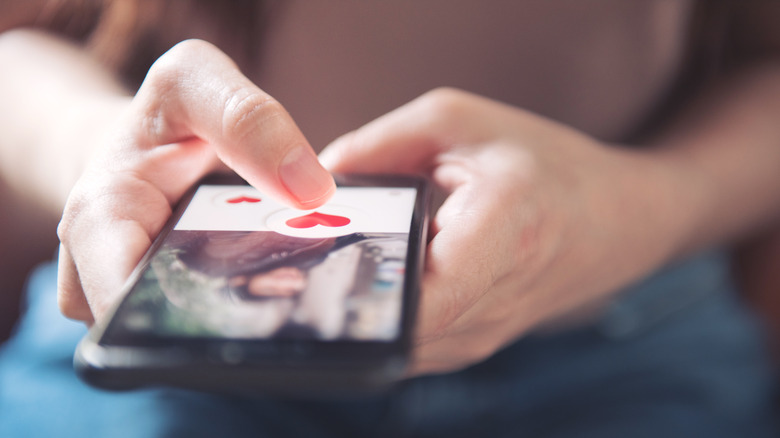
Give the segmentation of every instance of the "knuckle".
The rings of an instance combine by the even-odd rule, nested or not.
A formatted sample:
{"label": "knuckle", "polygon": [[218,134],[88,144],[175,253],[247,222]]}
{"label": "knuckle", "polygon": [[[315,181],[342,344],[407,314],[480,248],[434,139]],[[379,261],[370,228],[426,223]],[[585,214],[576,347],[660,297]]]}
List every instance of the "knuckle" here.
{"label": "knuckle", "polygon": [[150,95],[155,95],[162,91],[169,91],[175,88],[181,75],[183,74],[186,63],[189,56],[187,56],[174,48],[165,53],[153,63],[149,69],[142,85],[141,91],[148,91]]}
{"label": "knuckle", "polygon": [[461,118],[468,109],[468,105],[469,95],[461,90],[445,87],[431,90],[424,94],[418,99],[418,103],[424,112],[434,117],[449,120],[457,120]]}
{"label": "knuckle", "polygon": [[425,93],[421,97],[424,99],[429,99],[436,102],[440,102],[444,103],[461,100],[468,94],[463,91],[456,88],[448,87],[437,87]]}
{"label": "knuckle", "polygon": [[494,340],[481,338],[478,342],[473,342],[471,350],[471,361],[475,362],[479,362],[485,360],[494,354],[499,348],[499,347]]}
{"label": "knuckle", "polygon": [[142,88],[159,93],[174,90],[181,88],[183,80],[189,76],[195,74],[209,64],[210,61],[221,60],[232,62],[230,58],[210,43],[196,39],[190,39],[179,42],[158,58],[149,69],[143,84]]}
{"label": "knuckle", "polygon": [[66,244],[69,242],[76,224],[78,222],[80,214],[84,211],[88,204],[82,195],[76,193],[72,193],[68,199],[62,215],[57,227],[57,235],[60,241]]}
{"label": "knuckle", "polygon": [[158,58],[150,68],[146,80],[155,84],[160,83],[164,83],[178,77],[197,61],[203,58],[209,52],[215,50],[214,46],[204,40],[190,39],[179,42]]}
{"label": "knuckle", "polygon": [[172,56],[182,55],[185,56],[190,56],[199,54],[205,50],[213,50],[214,46],[212,44],[200,39],[193,38],[183,40],[176,44],[166,53]]}
{"label": "knuckle", "polygon": [[66,210],[57,226],[57,234],[59,241],[64,242],[68,241],[71,229],[71,224],[72,220],[69,216],[67,210]]}
{"label": "knuckle", "polygon": [[60,288],[57,295],[57,301],[59,309],[61,314],[70,319],[79,319],[79,316],[83,315],[84,311],[76,300],[73,299],[69,293]]}
{"label": "knuckle", "polygon": [[213,46],[205,41],[192,39],[179,42],[157,59],[150,68],[136,96],[140,112],[144,115],[142,123],[144,129],[154,138],[162,132],[165,125],[165,115],[166,105],[170,102],[176,102],[179,95],[188,92],[186,83],[189,77],[193,75],[199,64],[203,64],[203,59],[209,57],[211,52],[218,50]]}
{"label": "knuckle", "polygon": [[65,280],[61,278],[58,286],[57,295],[57,303],[61,314],[70,319],[86,321],[91,318],[91,312],[85,297],[80,289],[69,287],[66,283],[70,280]]}
{"label": "knuckle", "polygon": [[166,124],[166,108],[175,98],[179,91],[181,78],[184,73],[181,66],[172,62],[163,62],[163,56],[150,69],[134,100],[140,119],[138,123],[140,132],[148,136],[149,140],[156,141],[164,135]]}
{"label": "knuckle", "polygon": [[279,102],[261,91],[244,88],[238,91],[230,93],[223,106],[222,131],[224,137],[239,142],[248,137],[267,121],[285,115],[286,111]]}

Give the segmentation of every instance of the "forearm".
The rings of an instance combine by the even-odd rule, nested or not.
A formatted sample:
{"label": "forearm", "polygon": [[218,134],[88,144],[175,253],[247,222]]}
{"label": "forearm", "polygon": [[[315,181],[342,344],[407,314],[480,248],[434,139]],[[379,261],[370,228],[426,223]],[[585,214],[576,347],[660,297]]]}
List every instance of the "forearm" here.
{"label": "forearm", "polygon": [[657,146],[651,154],[674,170],[679,188],[678,212],[668,213],[685,219],[681,223],[688,237],[676,245],[676,255],[683,255],[709,246],[727,243],[755,232],[777,221],[780,216],[780,82],[780,65],[767,64],[744,72],[716,91],[698,101],[656,141]]}
{"label": "forearm", "polygon": [[8,67],[0,70],[0,132],[4,133],[0,140],[0,174],[5,182],[13,191],[38,204],[53,214],[59,215],[70,190],[92,150],[129,101],[127,94],[113,77],[79,48],[56,38],[39,32],[18,30],[0,34],[0,64]]}

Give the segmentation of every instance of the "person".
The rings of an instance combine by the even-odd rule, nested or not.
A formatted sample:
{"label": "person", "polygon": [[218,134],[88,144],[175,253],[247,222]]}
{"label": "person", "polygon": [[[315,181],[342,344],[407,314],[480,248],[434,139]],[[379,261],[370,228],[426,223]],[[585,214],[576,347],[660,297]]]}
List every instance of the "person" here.
{"label": "person", "polygon": [[[780,70],[769,61],[777,45],[776,6],[766,2],[585,2],[428,2],[424,3],[298,2],[223,5],[195,2],[155,5],[119,1],[106,3],[102,22],[58,14],[52,2],[40,15],[83,37],[95,29],[85,48],[37,31],[13,30],[0,37],[3,99],[0,169],[11,186],[55,209],[63,204],[57,269],[48,265],[30,279],[28,311],[0,360],[0,432],[10,436],[58,435],[401,436],[760,436],[774,433],[770,404],[773,381],[758,325],[733,296],[735,288],[721,248],[778,223],[780,183],[777,113]],[[65,371],[75,341],[84,331],[55,318],[51,307],[54,275],[59,308],[66,317],[91,324],[100,319],[182,193],[203,174],[228,167],[261,190],[294,207],[317,207],[333,194],[332,172],[411,172],[428,174],[445,197],[434,217],[409,380],[388,393],[357,401],[286,401],[201,394],[165,389],[116,395],[89,391]],[[703,88],[680,82],[686,60],[704,54],[698,65],[721,68]],[[142,64],[140,53],[173,45],[156,61],[135,93],[122,86]],[[694,87],[698,97],[686,96],[681,113],[663,105]],[[686,46],[686,36],[695,34],[714,44]],[[329,143],[318,159],[312,147]],[[4,16],[22,22],[24,11]],[[652,121],[653,112],[672,116]],[[103,53],[103,65],[89,55]]]}

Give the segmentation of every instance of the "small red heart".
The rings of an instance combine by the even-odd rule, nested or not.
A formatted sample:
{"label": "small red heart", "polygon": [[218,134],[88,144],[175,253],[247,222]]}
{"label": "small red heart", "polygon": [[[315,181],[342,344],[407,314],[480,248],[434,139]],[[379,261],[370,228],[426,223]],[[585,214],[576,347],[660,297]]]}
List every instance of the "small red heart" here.
{"label": "small red heart", "polygon": [[330,227],[340,227],[348,225],[351,221],[350,219],[342,216],[323,214],[318,212],[314,212],[303,216],[292,218],[286,221],[287,225],[292,228],[303,229],[310,228],[319,225]]}
{"label": "small red heart", "polygon": [[261,201],[261,199],[252,197],[244,196],[240,196],[238,197],[232,198],[227,200],[227,203],[234,204],[238,204],[243,202],[252,203],[256,203]]}

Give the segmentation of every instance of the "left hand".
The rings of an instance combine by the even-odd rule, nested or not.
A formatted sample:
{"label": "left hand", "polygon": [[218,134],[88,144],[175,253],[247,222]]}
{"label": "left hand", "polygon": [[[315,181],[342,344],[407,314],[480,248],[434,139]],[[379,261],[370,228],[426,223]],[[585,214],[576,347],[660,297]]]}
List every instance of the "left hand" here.
{"label": "left hand", "polygon": [[323,204],[336,190],[333,178],[320,165],[310,145],[282,105],[246,78],[231,59],[214,46],[204,41],[188,40],[176,45],[157,60],[134,98],[110,96],[118,102],[112,112],[114,118],[100,135],[92,134],[93,126],[87,125],[88,132],[72,134],[64,144],[77,146],[82,139],[95,139],[94,155],[69,194],[58,230],[60,241],[58,280],[58,302],[63,315],[90,324],[105,317],[111,306],[120,298],[123,285],[170,215],[172,207],[192,184],[208,173],[229,167],[255,187],[292,207],[313,208]]}
{"label": "left hand", "polygon": [[680,241],[684,240],[688,222],[681,204],[688,201],[684,174],[652,154],[609,147],[570,128],[521,110],[463,92],[437,89],[337,140],[320,155],[323,163],[335,172],[427,173],[448,195],[434,218],[429,242],[411,374],[449,372],[480,362],[535,327],[607,298],[610,293],[647,273],[674,255]]}

